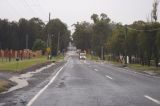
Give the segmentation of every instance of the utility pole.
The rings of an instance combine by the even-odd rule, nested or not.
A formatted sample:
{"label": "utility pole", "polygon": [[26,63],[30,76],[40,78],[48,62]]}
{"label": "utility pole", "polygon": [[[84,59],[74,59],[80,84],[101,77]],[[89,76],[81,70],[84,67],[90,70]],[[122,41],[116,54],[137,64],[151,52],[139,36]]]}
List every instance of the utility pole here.
{"label": "utility pole", "polygon": [[[48,30],[47,41],[47,47],[50,47],[50,35]],[[50,21],[50,16],[51,14],[49,12],[49,19],[48,24]]]}
{"label": "utility pole", "polygon": [[101,58],[103,61],[103,54],[104,56],[103,52],[104,54],[103,50],[104,52],[103,47],[103,46],[101,46]]}
{"label": "utility pole", "polygon": [[58,34],[58,39],[57,50],[57,55],[59,52],[59,43],[60,31]]}
{"label": "utility pole", "polygon": [[[47,39],[47,47],[48,57],[46,58],[51,59],[51,37],[49,33],[49,29],[47,32],[48,32]],[[51,14],[49,12],[49,19],[48,24],[50,22],[50,18]]]}
{"label": "utility pole", "polygon": [[[51,38],[49,32],[48,33],[48,45],[51,49]],[[49,21],[50,23],[50,18],[51,14],[49,12]]]}
{"label": "utility pole", "polygon": [[125,25],[125,65],[127,65],[127,40],[126,37],[127,39],[127,34],[128,30],[127,29],[127,25]]}
{"label": "utility pole", "polygon": [[100,39],[100,43],[101,47],[100,47],[101,59],[101,60],[105,59],[103,58],[104,56],[104,46],[102,45],[104,45],[102,41],[103,41],[102,38],[103,40],[102,36]]}
{"label": "utility pole", "polygon": [[49,12],[49,21],[50,23],[50,18],[51,14]]}
{"label": "utility pole", "polygon": [[28,49],[28,33],[26,36],[26,49]]}

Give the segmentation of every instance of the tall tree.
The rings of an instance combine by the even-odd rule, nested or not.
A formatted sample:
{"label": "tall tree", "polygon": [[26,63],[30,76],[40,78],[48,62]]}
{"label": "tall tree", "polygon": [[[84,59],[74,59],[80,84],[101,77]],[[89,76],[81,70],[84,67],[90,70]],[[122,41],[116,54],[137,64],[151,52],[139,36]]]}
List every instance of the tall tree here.
{"label": "tall tree", "polygon": [[152,17],[156,23],[158,15],[157,12],[159,1],[158,0],[154,0],[153,5],[153,9],[151,13]]}
{"label": "tall tree", "polygon": [[[68,46],[69,41],[70,37],[70,34],[68,28],[67,30],[67,25],[64,23],[59,19],[54,19],[50,20],[50,22],[48,22],[45,28],[45,31],[46,35],[50,35],[47,37],[51,37],[48,39],[51,39],[51,43],[53,44],[51,44],[53,52],[55,53],[53,54],[57,54],[58,52],[59,51],[63,51],[61,50],[66,49],[66,46]],[[65,47],[64,44],[66,44],[66,45]]]}
{"label": "tall tree", "polygon": [[93,29],[94,34],[93,35],[92,46],[94,47],[92,47],[97,54],[103,59],[104,59],[104,52],[106,48],[105,49],[105,45],[107,42],[108,37],[111,35],[111,31],[112,29],[110,24],[110,20],[108,16],[106,14],[102,13],[99,18],[98,15],[94,14],[91,16],[91,18],[93,21],[94,22]]}
{"label": "tall tree", "polygon": [[92,29],[92,25],[91,24],[86,22],[84,22],[75,24],[74,23],[75,31],[73,34],[73,37],[74,43],[78,49],[84,50],[88,50],[91,49],[91,43],[93,31]]}

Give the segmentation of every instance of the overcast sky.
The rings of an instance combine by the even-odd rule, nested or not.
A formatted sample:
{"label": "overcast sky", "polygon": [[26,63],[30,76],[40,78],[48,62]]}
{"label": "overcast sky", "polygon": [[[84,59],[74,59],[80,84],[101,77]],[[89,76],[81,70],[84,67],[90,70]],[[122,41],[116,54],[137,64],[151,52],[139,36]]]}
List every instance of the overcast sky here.
{"label": "overcast sky", "polygon": [[[51,12],[51,18],[59,18],[64,22],[70,27],[70,26],[78,21],[87,21],[92,22],[90,18],[90,16],[94,13],[100,14],[101,13],[105,13],[110,17],[112,21],[124,23],[122,24],[131,24],[133,21],[138,20],[142,20],[146,21],[148,16],[149,18],[151,13],[153,0],[0,0],[0,18],[2,19],[6,18],[10,20],[11,21],[16,20],[16,21],[23,17],[24,18],[29,19],[33,17],[38,17],[44,21],[48,21],[48,13]],[[160,5],[158,8],[158,13],[160,16]],[[158,20],[160,20],[160,17],[158,17]]]}

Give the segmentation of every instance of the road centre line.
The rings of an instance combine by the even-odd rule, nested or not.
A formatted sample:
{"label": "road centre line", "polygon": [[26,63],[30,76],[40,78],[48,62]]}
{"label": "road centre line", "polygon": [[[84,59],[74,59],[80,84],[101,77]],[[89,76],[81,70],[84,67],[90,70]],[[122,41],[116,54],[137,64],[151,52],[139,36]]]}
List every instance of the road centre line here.
{"label": "road centre line", "polygon": [[32,106],[32,105],[37,98],[45,91],[48,87],[49,86],[52,84],[55,79],[66,65],[67,64],[67,62],[64,66],[59,69],[49,82],[49,83],[40,90],[28,103],[26,106]]}
{"label": "road centre line", "polygon": [[155,102],[155,103],[160,105],[160,101],[157,100],[147,95],[144,95],[144,97],[154,102]]}
{"label": "road centre line", "polygon": [[113,79],[113,78],[107,75],[106,76],[107,78],[112,79]]}
{"label": "road centre line", "polygon": [[92,67],[90,65],[87,67]]}
{"label": "road centre line", "polygon": [[100,70],[94,69],[95,71],[99,71]]}

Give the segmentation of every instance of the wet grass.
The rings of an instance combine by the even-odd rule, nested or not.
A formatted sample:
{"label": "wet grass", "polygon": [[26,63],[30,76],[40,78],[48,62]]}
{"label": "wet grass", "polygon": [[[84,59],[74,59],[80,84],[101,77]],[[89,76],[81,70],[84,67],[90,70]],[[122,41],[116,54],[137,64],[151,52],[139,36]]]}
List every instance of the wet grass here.
{"label": "wet grass", "polygon": [[54,61],[55,62],[61,60],[63,60],[63,56],[61,55],[57,55],[59,56],[54,57],[50,60],[47,60],[47,58],[48,57],[44,56],[37,58],[22,60],[21,60],[17,62],[16,60],[12,60],[11,62],[5,61],[1,62],[3,61],[0,61],[0,70],[2,71],[15,72],[20,71],[24,69],[32,66],[38,64],[44,63],[48,61]]}
{"label": "wet grass", "polygon": [[149,66],[151,67],[147,66],[144,66],[140,64],[128,64],[127,66],[132,69],[139,71],[150,71],[160,74],[160,67],[158,68],[154,66]]}
{"label": "wet grass", "polygon": [[[5,61],[1,62],[3,61],[0,61],[0,71],[15,72],[20,71],[24,69],[32,66],[37,64],[44,63],[49,61],[56,62],[64,60],[64,56],[63,55],[59,55],[55,57],[51,57],[53,58],[51,60],[47,60],[47,58],[48,57],[44,56],[37,58],[29,59],[20,61],[17,63],[18,62],[14,59],[13,58],[11,62]],[[12,86],[14,85],[10,83],[12,82],[10,82],[5,80],[0,79],[0,93],[4,91],[5,91]]]}
{"label": "wet grass", "polygon": [[96,61],[100,59],[98,58],[100,57],[96,56],[90,54],[88,54],[86,55],[87,59],[91,60],[95,60]]}
{"label": "wet grass", "polygon": [[[142,66],[144,65],[138,64],[127,64],[127,68],[128,66],[129,68],[139,72],[141,72],[145,71],[152,72],[159,74],[160,74],[160,67],[158,68],[154,66],[150,66],[150,67],[146,65]],[[122,66],[123,68],[124,64],[120,63],[121,62],[109,61],[110,62],[107,61],[106,63],[110,63],[118,66]]]}

